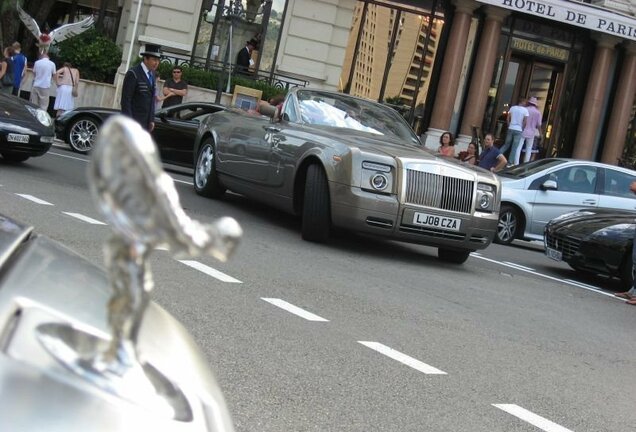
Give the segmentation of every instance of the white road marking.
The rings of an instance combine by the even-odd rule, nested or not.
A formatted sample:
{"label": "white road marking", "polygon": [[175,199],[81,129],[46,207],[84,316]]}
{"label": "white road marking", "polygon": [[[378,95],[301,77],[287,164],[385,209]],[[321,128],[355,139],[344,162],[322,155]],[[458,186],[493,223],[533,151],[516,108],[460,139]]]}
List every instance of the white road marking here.
{"label": "white road marking", "polygon": [[190,267],[202,272],[219,280],[223,282],[234,283],[242,283],[241,281],[232,277],[213,268],[194,260],[177,260],[180,262]]}
{"label": "white road marking", "polygon": [[53,206],[54,204],[48,202],[31,195],[27,194],[20,194],[16,193],[16,195],[31,201],[38,204],[45,205]]}
{"label": "white road marking", "polygon": [[70,216],[91,224],[98,225],[106,225],[106,223],[100,221],[89,217],[78,213],[66,212],[61,212],[63,213]]}
{"label": "white road marking", "polygon": [[505,263],[513,266],[517,268],[530,271],[534,271],[534,269],[529,267],[528,267],[518,264],[506,261],[504,261]]}
{"label": "white road marking", "polygon": [[523,271],[538,276],[551,280],[563,283],[580,288],[595,292],[624,302],[625,300],[614,296],[614,294],[605,292],[599,288],[583,284],[565,279],[562,279],[555,277],[539,273],[533,270],[528,270],[519,265],[502,262],[496,260],[471,253],[473,257],[497,264],[507,267],[512,268]]}
{"label": "white road marking", "polygon": [[363,341],[357,341],[361,344],[406,365],[419,371],[425,374],[446,375],[447,373],[402,353],[389,347],[377,342]]}
{"label": "white road marking", "polygon": [[260,298],[263,300],[278,307],[309,321],[324,322],[330,322],[328,320],[291,304],[283,300],[275,298]]}
{"label": "white road marking", "polygon": [[553,422],[531,412],[515,404],[492,404],[493,406],[502,410],[546,432],[572,432],[572,431]]}

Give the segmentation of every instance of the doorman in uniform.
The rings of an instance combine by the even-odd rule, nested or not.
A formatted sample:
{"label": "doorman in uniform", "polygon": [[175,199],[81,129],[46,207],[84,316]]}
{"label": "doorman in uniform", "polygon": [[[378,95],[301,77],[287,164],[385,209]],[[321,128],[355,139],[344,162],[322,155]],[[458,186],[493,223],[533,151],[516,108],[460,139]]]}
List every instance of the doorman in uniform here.
{"label": "doorman in uniform", "polygon": [[137,121],[145,130],[152,131],[154,127],[155,97],[156,75],[156,70],[159,64],[161,53],[161,46],[152,44],[146,44],[143,48],[140,54],[143,58],[141,63],[127,71],[123,83],[121,98],[121,112]]}

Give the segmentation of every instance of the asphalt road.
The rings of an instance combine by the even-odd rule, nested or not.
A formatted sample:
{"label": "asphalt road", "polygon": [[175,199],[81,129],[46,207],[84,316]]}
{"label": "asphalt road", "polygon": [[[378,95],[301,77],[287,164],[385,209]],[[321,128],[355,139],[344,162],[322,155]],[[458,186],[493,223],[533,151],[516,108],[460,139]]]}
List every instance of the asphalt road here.
{"label": "asphalt road", "polygon": [[[204,258],[182,262],[159,250],[151,257],[156,285],[153,298],[185,324],[202,348],[223,389],[238,431],[636,431],[636,336],[636,309],[611,295],[619,284],[601,277],[585,277],[543,256],[541,244],[520,242],[508,247],[492,245],[460,266],[438,262],[435,249],[342,234],[324,246],[301,241],[298,219],[231,193],[221,201],[205,200],[194,193],[189,175],[172,172],[187,214],[204,222],[225,215],[237,218],[246,233],[237,254],[227,264]],[[38,231],[73,248],[94,263],[102,263],[101,245],[110,231],[91,201],[85,177],[88,158],[56,146],[46,155],[15,166],[0,161],[0,212],[37,227]]]}

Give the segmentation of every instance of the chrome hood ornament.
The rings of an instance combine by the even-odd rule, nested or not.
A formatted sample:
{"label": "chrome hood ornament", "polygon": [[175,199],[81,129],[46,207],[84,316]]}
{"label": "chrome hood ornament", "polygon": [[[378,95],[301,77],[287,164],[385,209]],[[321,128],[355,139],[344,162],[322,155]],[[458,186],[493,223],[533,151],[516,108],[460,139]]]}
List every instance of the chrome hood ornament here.
{"label": "chrome hood ornament", "polygon": [[[105,246],[106,263],[113,292],[108,305],[108,322],[111,330],[110,339],[84,331],[69,324],[54,323],[39,325],[38,337],[46,349],[63,365],[105,391],[173,419],[186,421],[193,416],[189,400],[179,386],[152,365],[144,361],[137,349],[139,332],[153,287],[153,282],[148,262],[149,256],[156,247],[163,246],[176,256],[210,255],[225,261],[234,251],[242,234],[239,224],[232,218],[222,217],[209,226],[191,219],[182,209],[173,180],[163,171],[156,147],[150,135],[131,119],[117,115],[105,122],[98,137],[88,173],[90,188],[99,208],[113,230],[112,236]],[[214,430],[230,430],[225,427]]]}

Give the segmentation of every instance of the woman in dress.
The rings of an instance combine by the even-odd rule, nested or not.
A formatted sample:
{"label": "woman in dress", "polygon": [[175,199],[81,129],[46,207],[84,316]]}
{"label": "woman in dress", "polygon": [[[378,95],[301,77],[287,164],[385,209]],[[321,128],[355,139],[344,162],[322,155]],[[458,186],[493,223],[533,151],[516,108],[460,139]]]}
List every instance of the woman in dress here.
{"label": "woman in dress", "polygon": [[440,146],[438,149],[438,153],[445,156],[455,157],[455,152],[453,136],[449,131],[443,133],[440,137]]}
{"label": "woman in dress", "polygon": [[61,68],[57,70],[56,77],[57,90],[54,107],[57,118],[65,112],[74,108],[74,104],[73,87],[78,85],[80,77],[78,69],[72,67],[71,63],[65,62]]}
{"label": "woman in dress", "polygon": [[477,146],[474,142],[470,142],[468,145],[466,152],[466,155],[463,156],[462,161],[468,163],[468,164],[477,165],[478,159],[478,150]]}

